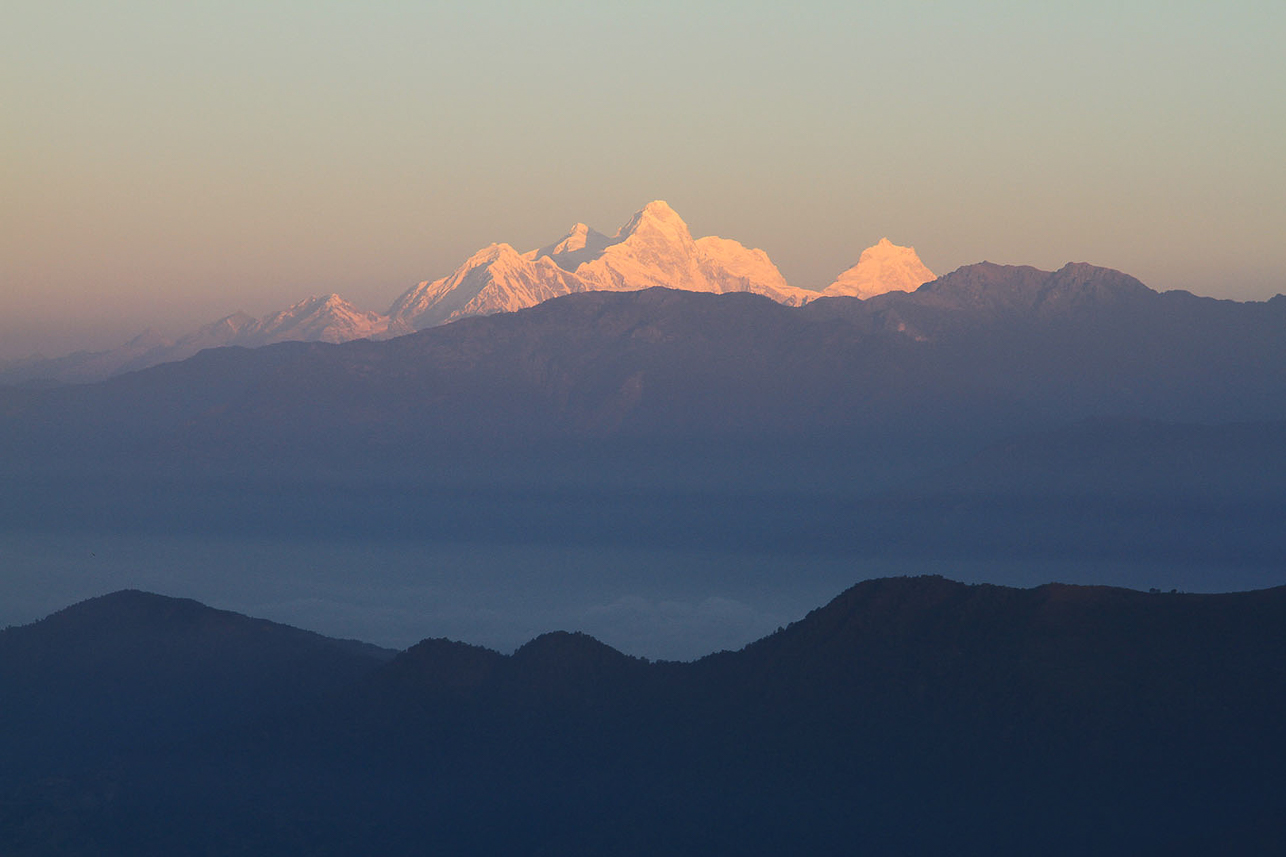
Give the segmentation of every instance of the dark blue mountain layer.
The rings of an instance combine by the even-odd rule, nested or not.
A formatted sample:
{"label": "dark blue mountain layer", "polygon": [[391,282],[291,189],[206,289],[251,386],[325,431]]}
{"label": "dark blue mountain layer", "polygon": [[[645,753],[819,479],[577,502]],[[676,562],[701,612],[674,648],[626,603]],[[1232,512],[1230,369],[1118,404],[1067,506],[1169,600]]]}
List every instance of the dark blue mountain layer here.
{"label": "dark blue mountain layer", "polygon": [[0,528],[253,534],[726,549],[979,559],[1029,556],[1279,566],[1286,558],[1286,432],[1286,297],[1250,304],[1153,291],[1120,272],[1075,263],[1053,273],[984,263],[960,269],[911,293],[818,300],[796,310],[750,294],[713,295],[662,290],[571,295],[516,313],[466,320],[386,342],[278,345],[255,350],[222,349],[92,386],[0,391]]}
{"label": "dark blue mountain layer", "polygon": [[170,598],[138,591],[120,591],[71,606],[41,621],[0,631],[0,732],[0,781],[34,769],[57,774],[131,753],[154,752],[189,739],[323,699],[390,659],[394,652],[363,643],[333,639],[291,627],[210,608],[191,600]]}
{"label": "dark blue mountain layer", "polygon": [[1158,294],[1119,272],[1075,264],[1052,273],[982,264],[958,270],[911,293],[891,293],[868,300],[825,298],[796,310],[750,294],[713,295],[662,290],[571,295],[516,313],[471,319],[385,342],[277,345],[255,350],[223,349],[94,385],[44,390],[5,390],[0,396],[0,430],[6,471],[64,461],[130,460],[237,467],[430,467],[461,455],[482,459],[500,452],[538,456],[548,443],[609,441],[608,449],[674,444],[747,444],[747,451],[797,444],[813,455],[829,448],[840,458],[865,442],[975,443],[1083,419],[1121,417],[1202,423],[1286,420],[1286,297],[1259,304],[1212,300],[1176,292]]}
{"label": "dark blue mountain layer", "polygon": [[[135,746],[56,781],[34,774],[0,800],[0,848],[7,854],[383,853],[746,854],[954,853],[1003,854],[1275,853],[1286,843],[1283,711],[1286,700],[1286,588],[1225,595],[1193,595],[1051,585],[1026,590],[957,584],[940,578],[903,578],[860,583],[808,617],[738,652],[724,652],[690,663],[653,663],[624,656],[582,634],[546,634],[509,656],[444,640],[427,640],[374,669],[363,669],[319,704],[276,709],[244,728],[244,713],[215,708],[183,742],[167,742],[160,756]],[[27,693],[39,693],[45,671],[88,669],[78,706],[61,714],[72,730],[112,698],[92,667],[27,651],[7,655],[7,666],[30,675]],[[187,692],[149,695],[155,719],[190,710],[190,693],[245,692],[258,677],[232,670],[186,676]],[[107,651],[124,649],[105,624],[72,614],[28,629],[52,639],[94,634]],[[211,613],[171,604],[188,615],[158,637],[189,638]],[[110,602],[96,609],[132,624],[133,606]],[[138,652],[130,659],[141,676],[155,657]],[[22,735],[6,730],[4,745],[22,743]],[[272,693],[282,699],[297,692],[285,685]]]}

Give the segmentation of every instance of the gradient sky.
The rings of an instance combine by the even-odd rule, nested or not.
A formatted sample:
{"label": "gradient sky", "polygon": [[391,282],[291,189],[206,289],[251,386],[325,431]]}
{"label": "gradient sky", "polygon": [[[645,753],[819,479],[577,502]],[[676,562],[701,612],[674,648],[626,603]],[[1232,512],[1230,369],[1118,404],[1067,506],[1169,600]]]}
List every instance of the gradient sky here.
{"label": "gradient sky", "polygon": [[0,44],[0,358],[115,345],[149,325],[173,336],[238,309],[261,315],[312,294],[336,291],[362,307],[381,310],[412,283],[444,275],[478,247],[498,240],[527,250],[555,239],[579,219],[610,234],[651,198],[668,199],[697,235],[720,234],[766,250],[794,286],[822,287],[882,235],[914,247],[938,273],[982,259],[1055,268],[1074,259],[1122,269],[1155,287],[1249,300],[1286,292],[1286,4],[1275,2],[861,3],[594,3],[252,2],[17,2],[6,4]]}

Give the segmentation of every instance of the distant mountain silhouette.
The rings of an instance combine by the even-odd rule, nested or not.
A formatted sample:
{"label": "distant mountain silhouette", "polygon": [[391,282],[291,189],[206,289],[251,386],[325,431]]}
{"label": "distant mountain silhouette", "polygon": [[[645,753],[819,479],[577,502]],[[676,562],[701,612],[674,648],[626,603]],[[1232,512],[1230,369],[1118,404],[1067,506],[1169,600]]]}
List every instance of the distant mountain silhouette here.
{"label": "distant mountain silhouette", "polygon": [[384,342],[286,343],[253,350],[226,348],[90,386],[0,390],[0,528],[86,528],[111,532],[333,534],[515,544],[602,544],[978,561],[1040,559],[1156,561],[1271,569],[1286,559],[1281,424],[1286,421],[1286,298],[1247,304],[1152,291],[1122,273],[1075,263],[1054,273],[984,264],[958,270],[911,293],[819,299],[795,309],[752,294],[711,295],[662,289],[575,294],[520,311],[468,319]]}
{"label": "distant mountain silhouette", "polygon": [[[250,729],[172,747],[163,762],[134,753],[112,766],[110,782],[90,771],[55,786],[18,785],[0,805],[0,847],[13,854],[43,853],[55,842],[68,853],[184,854],[244,850],[280,854],[422,853],[427,843],[450,853],[713,854],[983,853],[1004,854],[1272,853],[1286,843],[1286,777],[1278,763],[1286,744],[1279,720],[1286,701],[1286,588],[1224,595],[1149,594],[1111,588],[1052,585],[1026,590],[957,584],[940,578],[902,578],[862,582],[804,619],[738,652],[721,652],[691,663],[652,663],[626,657],[581,634],[547,634],[508,656],[443,640],[424,641],[373,671],[363,671],[324,705],[283,710]],[[91,683],[67,722],[90,718],[112,688]],[[31,652],[7,657],[12,669],[32,664]]]}
{"label": "distant mountain silhouette", "polygon": [[133,447],[191,458],[325,455],[330,461],[395,449],[412,458],[461,440],[524,446],[555,438],[771,438],[780,443],[842,442],[868,434],[996,437],[1088,418],[1125,417],[1184,422],[1286,420],[1286,299],[1257,304],[1210,300],[1182,293],[1157,294],[1120,272],[1076,264],[1053,273],[983,264],[956,271],[911,293],[892,292],[869,299],[823,298],[796,309],[748,294],[710,295],[658,289],[627,293],[594,292],[558,298],[524,311],[472,319],[385,342],[286,344],[251,351],[208,351],[191,360],[84,387],[46,390],[0,390],[0,438],[34,461],[39,447],[56,447],[58,457],[91,447],[95,458]]}
{"label": "distant mountain silhouette", "polygon": [[403,326],[378,313],[360,310],[335,294],[309,297],[287,308],[256,319],[243,312],[236,312],[174,340],[148,330],[119,347],[102,351],[80,351],[61,357],[49,359],[38,357],[0,367],[0,383],[17,384],[54,381],[66,383],[85,383],[99,381],[120,374],[188,358],[207,348],[235,346],[256,347],[278,342],[297,341],[343,342],[361,338],[386,338],[410,332],[411,328]]}

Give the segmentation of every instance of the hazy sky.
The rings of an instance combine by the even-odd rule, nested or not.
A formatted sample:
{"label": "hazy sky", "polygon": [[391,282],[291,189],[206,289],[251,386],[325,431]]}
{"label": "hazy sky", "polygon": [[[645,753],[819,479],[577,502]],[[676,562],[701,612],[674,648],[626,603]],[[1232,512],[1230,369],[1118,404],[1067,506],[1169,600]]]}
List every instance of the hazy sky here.
{"label": "hazy sky", "polygon": [[1125,269],[1153,287],[1260,300],[1286,288],[1286,2],[861,3],[541,2],[68,2],[11,0],[0,34],[0,358],[114,345],[149,325],[173,336],[240,308],[257,315],[330,290],[381,312],[410,284],[444,275],[482,244],[503,240],[525,250],[553,240],[579,219],[610,233],[653,197],[667,199],[698,234],[721,234],[766,250],[794,285],[821,287],[882,235],[909,245],[938,273],[982,259],[1052,268],[1074,259]]}

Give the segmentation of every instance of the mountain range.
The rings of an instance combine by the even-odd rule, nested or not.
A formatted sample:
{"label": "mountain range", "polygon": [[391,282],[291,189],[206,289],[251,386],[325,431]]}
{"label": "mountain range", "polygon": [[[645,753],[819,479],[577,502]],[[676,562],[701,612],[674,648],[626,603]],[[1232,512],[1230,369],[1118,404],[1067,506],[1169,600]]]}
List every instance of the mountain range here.
{"label": "mountain range", "polygon": [[[1286,780],[1278,762],[1286,748],[1279,717],[1286,702],[1286,589],[1203,596],[1057,585],[1017,589],[919,577],[865,581],[803,619],[742,649],[679,664],[630,658],[581,633],[546,633],[510,654],[433,638],[395,654],[150,594],[118,591],[31,625],[0,630],[0,850],[7,854],[422,854],[426,848],[453,854],[778,854],[790,849],[812,854],[1156,854],[1277,853],[1285,843]],[[92,736],[95,753],[65,752],[80,736]]]}
{"label": "mountain range", "polygon": [[898,247],[885,239],[862,252],[858,262],[822,291],[790,287],[764,251],[747,248],[735,241],[714,236],[693,239],[684,221],[664,201],[653,201],[610,238],[579,222],[558,242],[522,254],[507,244],[493,244],[478,251],[447,277],[419,283],[397,298],[386,313],[363,311],[334,294],[309,298],[257,320],[240,311],[173,341],[148,330],[118,348],[97,352],[79,352],[59,358],[34,357],[0,366],[0,383],[87,382],[192,356],[202,349],[225,346],[255,347],[285,341],[338,343],[363,338],[383,339],[467,317],[523,309],[557,296],[588,291],[633,291],[657,286],[709,293],[748,292],[762,295],[795,307],[821,296],[840,295],[867,297],[893,290],[910,291],[935,277],[910,247]]}
{"label": "mountain range", "polygon": [[1286,296],[1261,303],[1219,301],[1182,292],[1156,293],[1125,273],[1073,263],[1055,272],[982,263],[957,270],[917,289],[867,298],[831,297],[793,308],[752,293],[708,294],[657,288],[623,293],[595,291],[555,298],[525,310],[467,319],[382,342],[284,343],[254,350],[215,348],[190,359],[96,384],[58,390],[0,390],[0,435],[14,451],[54,446],[58,457],[144,445],[154,457],[168,448],[185,457],[302,454],[316,444],[345,446],[347,458],[389,451],[403,466],[452,443],[539,444],[560,438],[758,438],[801,447],[862,437],[999,438],[1085,419],[1126,418],[1189,422],[1286,420]]}
{"label": "mountain range", "polygon": [[465,319],[385,341],[277,344],[255,349],[223,348],[98,383],[47,389],[0,388],[0,527],[26,533],[70,527],[98,532],[335,534],[441,542],[629,546],[1012,562],[1030,558],[1198,564],[1203,590],[1267,580],[1286,558],[1286,400],[1286,296],[1249,304],[1152,290],[1126,274],[1077,262],[1053,272],[980,262],[917,288],[868,298],[828,297],[794,308],[753,293],[708,294],[667,289],[573,293],[518,311]]}
{"label": "mountain range", "polygon": [[[861,296],[871,279],[858,271],[818,297],[785,292],[763,255],[719,239],[691,240],[678,218],[655,203],[610,238],[584,228],[533,254],[489,247],[450,277],[415,287],[383,333],[351,340],[217,348],[94,383],[0,388],[0,532],[48,545],[73,532],[85,546],[150,544],[211,546],[232,538],[235,555],[277,544],[284,563],[308,540],[361,557],[340,572],[346,593],[363,592],[384,572],[373,544],[426,546],[392,574],[449,602],[451,591],[425,570],[447,544],[515,547],[530,586],[596,605],[612,599],[608,546],[644,554],[661,580],[673,556],[733,557],[744,587],[802,584],[788,558],[823,557],[869,577],[868,560],[895,557],[991,572],[1032,563],[1084,564],[1100,582],[1124,566],[1226,593],[1209,595],[1051,584],[1025,590],[923,577],[866,580],[797,622],[742,649],[680,663],[634,659],[581,633],[546,633],[509,654],[437,638],[396,653],[133,590],[101,597],[0,635],[0,852],[7,854],[779,854],[1280,853],[1286,846],[1284,587],[1230,593],[1252,581],[1281,582],[1286,535],[1286,297],[1242,303],[1153,290],[1125,273],[1077,262],[1052,271],[979,262],[908,289]],[[225,328],[268,339],[297,321],[321,332],[340,305],[325,301],[273,320],[234,319]],[[532,558],[550,544],[585,553],[596,580],[577,581]],[[868,269],[906,270],[912,257],[888,245],[862,255]],[[657,270],[698,289],[624,287]],[[286,569],[296,593],[321,579],[304,566]],[[349,331],[392,318],[352,316]],[[42,556],[30,578],[57,573]]]}

